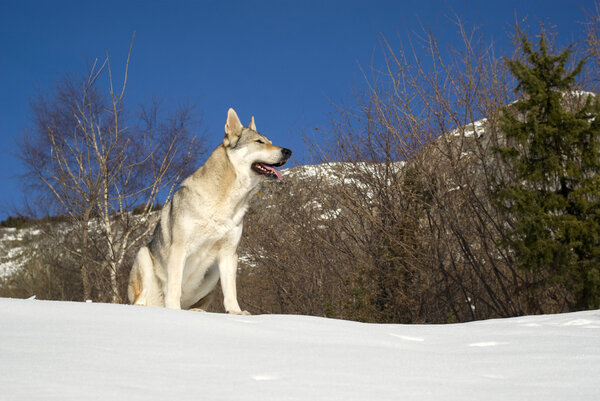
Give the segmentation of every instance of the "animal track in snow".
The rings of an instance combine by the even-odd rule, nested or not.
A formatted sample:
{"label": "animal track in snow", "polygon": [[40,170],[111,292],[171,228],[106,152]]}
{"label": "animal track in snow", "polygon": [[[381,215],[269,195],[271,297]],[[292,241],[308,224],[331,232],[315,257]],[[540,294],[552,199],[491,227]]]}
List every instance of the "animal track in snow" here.
{"label": "animal track in snow", "polygon": [[562,324],[564,326],[579,326],[588,325],[592,323],[592,321],[585,319],[574,319],[576,320],[571,320]]}
{"label": "animal track in snow", "polygon": [[526,324],[522,324],[522,326],[529,327],[541,327],[541,325],[537,323],[524,323]]}
{"label": "animal track in snow", "polygon": [[509,343],[501,342],[490,341],[486,342],[481,342],[469,344],[470,347],[489,347],[493,346],[502,345],[508,344]]}
{"label": "animal track in snow", "polygon": [[389,333],[391,336],[399,338],[403,340],[417,342],[422,342],[426,340],[424,338],[416,337],[401,335],[393,333]]}

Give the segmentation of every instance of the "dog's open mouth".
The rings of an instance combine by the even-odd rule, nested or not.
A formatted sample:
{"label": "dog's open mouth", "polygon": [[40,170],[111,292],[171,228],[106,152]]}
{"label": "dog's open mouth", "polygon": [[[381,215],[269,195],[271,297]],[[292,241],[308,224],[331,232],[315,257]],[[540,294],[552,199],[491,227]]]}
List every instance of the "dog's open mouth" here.
{"label": "dog's open mouth", "polygon": [[269,164],[261,162],[256,162],[252,164],[252,169],[259,174],[263,175],[270,178],[275,178],[279,180],[282,179],[282,173],[274,167],[281,167],[284,163],[273,164]]}

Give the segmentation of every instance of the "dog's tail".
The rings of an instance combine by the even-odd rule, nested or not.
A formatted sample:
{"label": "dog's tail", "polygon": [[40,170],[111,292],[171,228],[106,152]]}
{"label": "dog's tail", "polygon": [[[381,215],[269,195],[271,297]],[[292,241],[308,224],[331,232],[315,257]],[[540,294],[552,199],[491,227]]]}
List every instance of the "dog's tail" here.
{"label": "dog's tail", "polygon": [[128,298],[130,303],[136,305],[147,305],[146,295],[148,291],[147,284],[144,279],[148,279],[147,274],[153,271],[153,262],[148,247],[142,247],[138,252],[134,261],[130,274],[128,289]]}

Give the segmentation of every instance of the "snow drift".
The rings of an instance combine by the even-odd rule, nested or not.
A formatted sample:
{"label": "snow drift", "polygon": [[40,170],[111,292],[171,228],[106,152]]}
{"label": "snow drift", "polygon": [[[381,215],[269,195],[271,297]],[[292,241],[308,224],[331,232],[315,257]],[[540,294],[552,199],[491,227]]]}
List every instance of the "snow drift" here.
{"label": "snow drift", "polygon": [[600,400],[600,311],[503,319],[451,325],[377,325],[302,316],[277,315],[235,316],[120,305],[0,299],[0,400],[351,400]]}

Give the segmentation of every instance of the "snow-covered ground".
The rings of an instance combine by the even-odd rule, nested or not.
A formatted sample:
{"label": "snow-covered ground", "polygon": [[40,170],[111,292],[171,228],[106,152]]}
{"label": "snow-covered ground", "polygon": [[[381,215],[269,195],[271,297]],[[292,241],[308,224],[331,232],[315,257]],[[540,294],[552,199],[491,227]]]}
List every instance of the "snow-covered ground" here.
{"label": "snow-covered ground", "polygon": [[302,316],[277,315],[235,316],[119,305],[0,299],[0,400],[362,400],[600,400],[600,311],[494,320],[452,325],[377,325]]}

